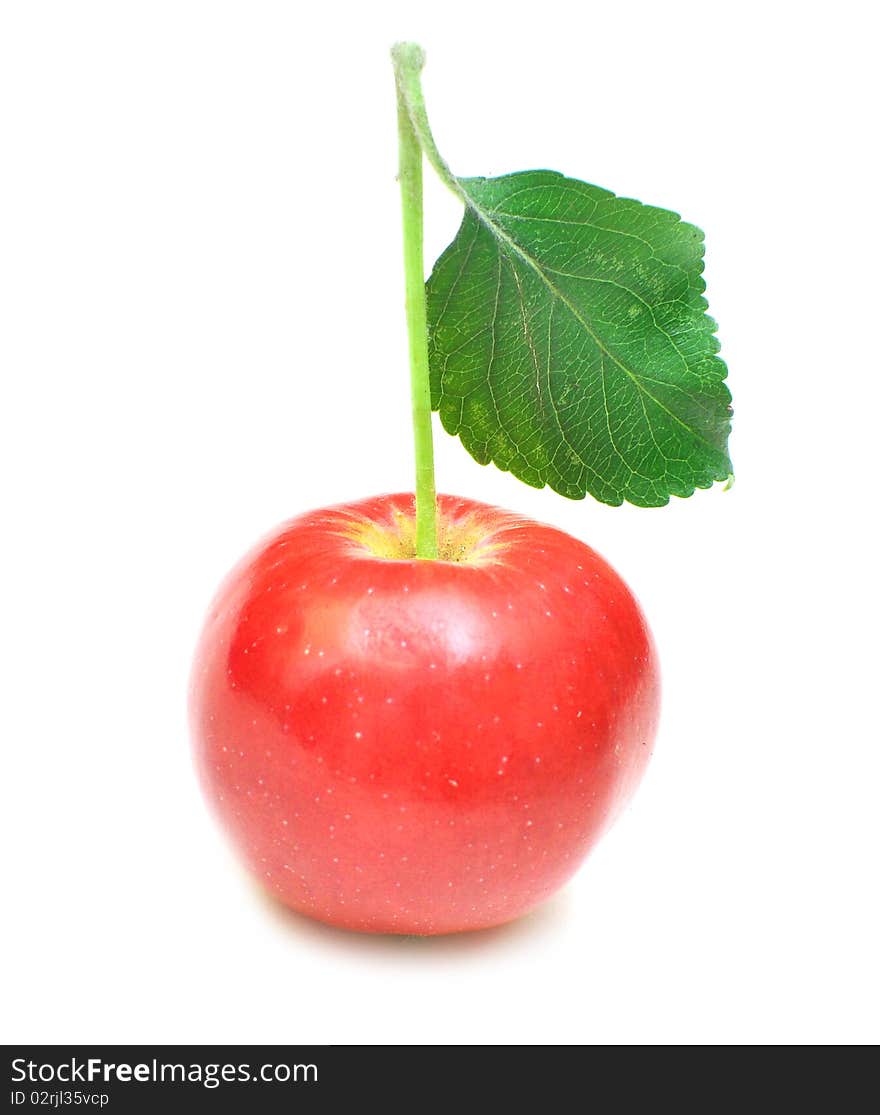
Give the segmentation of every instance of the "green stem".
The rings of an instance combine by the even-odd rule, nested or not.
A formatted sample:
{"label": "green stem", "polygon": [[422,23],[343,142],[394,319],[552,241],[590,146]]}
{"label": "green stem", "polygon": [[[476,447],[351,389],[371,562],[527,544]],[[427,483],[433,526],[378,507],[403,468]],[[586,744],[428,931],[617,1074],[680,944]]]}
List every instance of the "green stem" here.
{"label": "green stem", "polygon": [[426,158],[444,184],[467,206],[469,200],[459,182],[439,152],[429,124],[420,77],[424,62],[424,53],[421,47],[412,43],[398,43],[391,49],[398,90],[398,104],[405,107],[412,127]]}
{"label": "green stem", "polygon": [[423,59],[422,52],[412,44],[397,44],[392,50],[397,86],[399,145],[399,178],[401,193],[406,312],[408,329],[416,477],[416,558],[435,559],[438,552],[432,423],[428,356],[423,244],[422,147],[405,95],[405,84],[411,80],[414,71],[416,84]]}

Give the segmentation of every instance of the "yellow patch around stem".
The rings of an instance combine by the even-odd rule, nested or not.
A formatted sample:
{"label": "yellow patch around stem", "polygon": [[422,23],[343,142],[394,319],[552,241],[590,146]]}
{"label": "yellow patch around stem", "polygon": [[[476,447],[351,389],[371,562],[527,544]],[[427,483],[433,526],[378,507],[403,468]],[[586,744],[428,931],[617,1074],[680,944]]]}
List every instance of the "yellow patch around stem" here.
{"label": "yellow patch around stem", "polygon": [[[492,563],[504,545],[494,539],[492,530],[477,513],[451,519],[438,510],[437,526],[438,532],[438,552],[436,560],[460,564],[479,565]],[[384,560],[416,560],[416,522],[414,513],[394,506],[390,519],[380,522],[365,518],[353,521],[347,527],[345,532],[354,542],[368,551],[372,556]]]}

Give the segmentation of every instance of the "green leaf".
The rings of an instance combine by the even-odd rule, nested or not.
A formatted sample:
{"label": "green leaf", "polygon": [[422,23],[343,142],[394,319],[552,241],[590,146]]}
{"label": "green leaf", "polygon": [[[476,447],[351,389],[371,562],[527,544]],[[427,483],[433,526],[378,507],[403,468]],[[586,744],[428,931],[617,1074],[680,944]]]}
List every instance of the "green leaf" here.
{"label": "green leaf", "polygon": [[648,206],[543,169],[493,178],[454,179],[450,182],[467,207],[458,235],[438,261],[426,286],[432,403],[448,433],[456,434],[478,463],[494,463],[535,487],[548,485],[565,496],[580,499],[588,492],[604,503],[656,506],[728,478],[732,470],[726,447],[730,424],[730,398],[713,322],[705,313],[702,233],[670,212]]}

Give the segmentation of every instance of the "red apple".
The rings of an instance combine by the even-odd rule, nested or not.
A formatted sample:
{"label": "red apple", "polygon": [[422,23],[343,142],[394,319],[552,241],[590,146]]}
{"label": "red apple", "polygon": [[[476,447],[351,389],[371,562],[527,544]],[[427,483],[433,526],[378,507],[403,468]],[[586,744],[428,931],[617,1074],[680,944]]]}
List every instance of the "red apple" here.
{"label": "red apple", "polygon": [[335,925],[372,932],[434,934],[492,926],[515,918],[552,894],[568,879],[636,786],[648,759],[656,728],[659,691],[656,655],[644,618],[628,587],[593,550],[557,529],[470,500],[443,496],[438,501],[440,561],[414,560],[414,497],[398,494],[316,511],[285,524],[247,555],[222,585],[210,611],[196,655],[191,694],[191,715],[197,765],[207,796],[248,866],[270,892],[295,910]]}

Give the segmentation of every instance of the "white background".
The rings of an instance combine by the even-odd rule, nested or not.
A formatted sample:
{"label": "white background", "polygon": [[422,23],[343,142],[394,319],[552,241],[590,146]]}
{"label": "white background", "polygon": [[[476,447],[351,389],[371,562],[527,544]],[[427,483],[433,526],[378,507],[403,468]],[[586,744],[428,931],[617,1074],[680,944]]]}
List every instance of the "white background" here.
{"label": "white background", "polygon": [[[878,554],[869,529],[877,520],[877,180],[868,161],[876,142],[867,5],[671,3],[469,3],[335,5],[158,1],[147,3],[4,3],[0,28],[0,157],[3,541],[2,693],[5,1041],[617,1043],[877,1041]],[[734,388],[736,485],[653,511],[570,502],[473,463],[458,443],[438,433],[437,470],[442,489],[505,505],[559,525],[602,551],[635,588],[653,625],[664,663],[665,707],[655,763],[628,813],[557,900],[510,928],[442,940],[368,938],[320,927],[275,909],[237,868],[203,805],[190,765],[184,705],[190,655],[206,604],[225,569],[271,525],[308,507],[410,486],[411,456],[399,238],[394,94],[387,50],[394,38],[418,38],[430,53],[424,82],[438,144],[459,174],[488,174],[545,165],[679,212],[708,230],[708,291]],[[450,240],[460,217],[455,198],[428,182],[428,257]]]}

